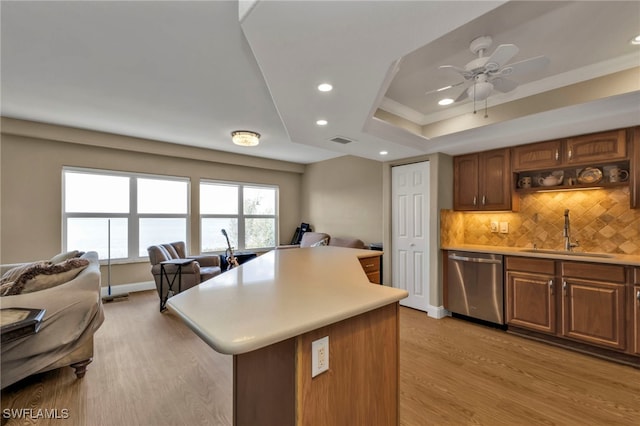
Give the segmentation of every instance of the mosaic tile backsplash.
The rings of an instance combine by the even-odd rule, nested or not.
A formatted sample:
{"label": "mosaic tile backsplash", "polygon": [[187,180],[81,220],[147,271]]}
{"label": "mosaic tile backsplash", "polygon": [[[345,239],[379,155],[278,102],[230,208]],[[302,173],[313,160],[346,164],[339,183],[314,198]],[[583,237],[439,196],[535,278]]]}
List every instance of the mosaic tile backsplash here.
{"label": "mosaic tile backsplash", "polygon": [[[476,213],[441,210],[441,245],[472,244],[517,247],[531,247],[535,245],[540,249],[563,250],[564,209],[570,209],[571,241],[580,241],[576,251],[614,253],[634,255],[640,255],[640,210],[634,210],[629,208],[629,188],[622,187],[615,189],[599,189],[595,190],[528,194],[521,197],[520,204],[520,211],[511,213],[499,212]],[[509,234],[491,233],[491,221],[508,222]]]}

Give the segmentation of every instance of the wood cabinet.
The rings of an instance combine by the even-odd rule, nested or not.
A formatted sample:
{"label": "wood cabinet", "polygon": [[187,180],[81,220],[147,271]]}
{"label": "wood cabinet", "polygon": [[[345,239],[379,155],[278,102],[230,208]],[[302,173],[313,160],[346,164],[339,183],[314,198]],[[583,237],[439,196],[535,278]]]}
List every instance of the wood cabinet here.
{"label": "wood cabinet", "polygon": [[640,355],[640,267],[634,268],[633,291],[632,301],[633,305],[633,314],[632,318],[633,322],[633,330],[632,337],[634,342],[633,347],[633,351],[636,355]]}
{"label": "wood cabinet", "polygon": [[505,318],[509,330],[517,334],[533,336],[565,346],[595,353],[633,364],[638,364],[640,355],[640,268],[614,264],[558,260],[533,257],[505,256]]}
{"label": "wood cabinet", "polygon": [[500,149],[454,157],[454,209],[463,211],[492,210],[510,210],[512,205],[511,194],[511,184],[510,149]]}
{"label": "wood cabinet", "polygon": [[578,262],[561,262],[562,274],[562,335],[568,338],[579,340],[592,344],[622,350],[626,349],[625,304],[625,285],[626,281],[625,268],[617,265],[593,264]]}
{"label": "wood cabinet", "polygon": [[548,169],[559,166],[562,162],[563,148],[564,140],[555,140],[518,146],[514,147],[512,152],[513,160],[513,170],[516,171],[544,169]]}
{"label": "wood cabinet", "polygon": [[381,284],[381,262],[380,256],[379,254],[369,257],[359,258],[361,264],[363,269],[371,283]]}
{"label": "wood cabinet", "polygon": [[607,132],[597,133],[569,138],[566,142],[566,163],[571,165],[578,164],[598,163],[625,159],[627,156],[626,143],[626,130],[622,129]]}
{"label": "wood cabinet", "polygon": [[556,334],[556,293],[555,260],[520,257],[505,257],[506,279],[506,324],[546,333]]}
{"label": "wood cabinet", "polygon": [[629,131],[631,149],[630,176],[630,205],[632,209],[640,209],[640,125]]}

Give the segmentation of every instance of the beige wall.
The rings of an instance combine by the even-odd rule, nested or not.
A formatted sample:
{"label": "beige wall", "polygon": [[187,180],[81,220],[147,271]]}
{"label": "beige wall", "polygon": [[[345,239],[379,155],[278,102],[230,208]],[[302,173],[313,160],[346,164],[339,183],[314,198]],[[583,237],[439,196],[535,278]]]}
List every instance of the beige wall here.
{"label": "beige wall", "polygon": [[381,242],[383,234],[382,185],[383,163],[352,156],[345,156],[307,165],[303,178],[302,193],[302,221],[310,223],[314,231],[325,232],[333,236],[359,238],[367,244]]}
{"label": "beige wall", "polygon": [[[191,212],[198,212],[198,181],[202,178],[261,183],[278,185],[280,192],[280,237],[282,242],[289,242],[292,231],[301,219],[301,204],[300,199],[303,165],[198,149],[163,143],[53,126],[9,121],[7,127],[3,118],[3,130],[1,146],[0,201],[2,208],[0,212],[0,263],[10,263],[49,258],[61,250],[61,175],[63,166],[72,166],[189,177],[191,181]],[[151,281],[148,262],[112,266],[112,285]],[[190,226],[190,253],[198,253],[200,228],[198,217],[194,214]],[[139,146],[139,140],[148,151],[162,154],[153,154],[128,150]],[[78,136],[82,136],[86,144],[79,143]],[[23,135],[8,134],[7,129]],[[29,133],[37,134],[38,137],[24,136]],[[207,157],[206,161],[198,160],[198,156]],[[48,133],[56,140],[46,139]],[[216,157],[225,162],[216,162]]]}

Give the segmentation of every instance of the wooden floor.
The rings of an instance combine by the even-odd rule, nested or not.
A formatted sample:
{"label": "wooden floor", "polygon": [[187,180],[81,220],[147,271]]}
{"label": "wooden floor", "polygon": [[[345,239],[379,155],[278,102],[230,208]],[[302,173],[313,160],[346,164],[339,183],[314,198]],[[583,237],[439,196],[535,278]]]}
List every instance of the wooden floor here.
{"label": "wooden floor", "polygon": [[[421,312],[403,308],[401,312],[401,425],[640,425],[640,370],[532,341],[497,330],[451,318],[433,320]],[[77,426],[162,425],[232,425],[231,378],[232,358],[214,352],[170,313],[158,313],[158,299],[154,292],[135,293],[126,301],[105,304],[106,321],[96,335],[96,354],[84,379],[76,380],[70,367],[28,378],[2,391],[2,425],[28,424]],[[7,409],[29,409],[35,420],[9,418]],[[41,409],[68,419],[48,420]]]}

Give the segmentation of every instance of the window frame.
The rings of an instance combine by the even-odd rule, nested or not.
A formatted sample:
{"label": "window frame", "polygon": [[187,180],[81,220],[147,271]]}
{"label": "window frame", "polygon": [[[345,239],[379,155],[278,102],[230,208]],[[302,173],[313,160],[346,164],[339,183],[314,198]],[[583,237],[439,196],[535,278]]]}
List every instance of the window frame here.
{"label": "window frame", "polygon": [[[128,242],[127,246],[128,254],[126,258],[111,259],[111,263],[135,263],[148,261],[148,255],[140,256],[139,251],[140,238],[139,231],[139,225],[140,219],[152,218],[184,218],[186,223],[185,243],[188,247],[190,243],[191,213],[191,181],[189,177],[119,171],[79,167],[63,166],[61,187],[62,191],[62,251],[67,251],[67,223],[69,218],[126,218],[128,223],[127,233],[128,237]],[[70,213],[66,211],[66,172],[129,178],[129,213],[106,213],[102,212],[92,213]],[[186,213],[182,214],[170,213],[138,213],[138,187],[137,178],[184,182],[187,186]]]}
{"label": "window frame", "polygon": [[[199,196],[202,197],[201,185],[205,184],[209,184],[225,186],[236,186],[238,191],[237,195],[237,214],[203,214],[200,210],[200,205],[198,206],[199,212],[200,242],[200,252],[210,254],[224,252],[224,250],[218,251],[204,251],[203,242],[203,219],[236,219],[238,224],[238,241],[236,241],[236,248],[232,246],[234,251],[264,251],[272,249],[278,245],[279,225],[279,192],[280,190],[279,185],[248,182],[230,181],[201,178],[198,185]],[[245,247],[246,236],[245,233],[245,219],[264,218],[274,220],[274,246],[250,248]],[[274,214],[256,214],[244,215],[244,187],[272,189],[275,191],[274,210]]]}

